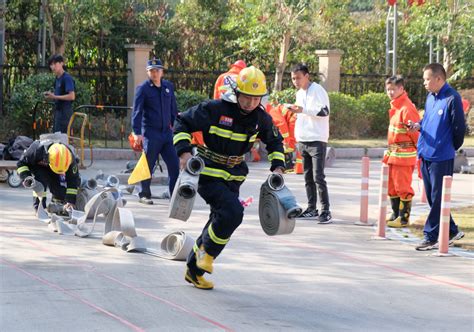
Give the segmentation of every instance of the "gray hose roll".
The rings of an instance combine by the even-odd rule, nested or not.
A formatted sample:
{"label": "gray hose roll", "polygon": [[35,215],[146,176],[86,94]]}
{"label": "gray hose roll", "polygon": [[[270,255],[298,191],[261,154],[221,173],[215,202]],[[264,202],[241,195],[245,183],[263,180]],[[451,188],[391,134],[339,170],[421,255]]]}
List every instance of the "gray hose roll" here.
{"label": "gray hose roll", "polygon": [[301,213],[302,209],[298,206],[294,197],[290,190],[285,186],[283,177],[279,174],[271,174],[267,180],[261,185],[259,204],[259,217],[262,228],[266,234],[271,236],[276,235],[289,234],[293,232],[295,226],[295,222],[294,218]]}
{"label": "gray hose roll", "polygon": [[193,207],[198,185],[199,175],[204,167],[204,161],[199,157],[195,156],[189,159],[184,170],[182,170],[177,181],[171,197],[169,209],[169,217],[172,218],[187,221],[191,213]]}
{"label": "gray hose roll", "polygon": [[187,257],[193,248],[195,241],[192,237],[188,236],[185,232],[181,231],[175,231],[165,237],[161,242],[161,250],[156,250],[148,248],[144,253],[149,255],[171,260],[182,261],[186,261]]}

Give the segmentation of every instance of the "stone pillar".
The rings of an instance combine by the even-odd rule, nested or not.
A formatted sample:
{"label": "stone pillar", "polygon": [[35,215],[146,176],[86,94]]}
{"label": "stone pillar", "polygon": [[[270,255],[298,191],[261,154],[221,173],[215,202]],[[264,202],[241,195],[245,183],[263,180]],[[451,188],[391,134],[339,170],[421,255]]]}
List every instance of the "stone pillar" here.
{"label": "stone pillar", "polygon": [[147,79],[146,64],[149,59],[150,53],[154,46],[150,45],[136,44],[128,44],[124,46],[128,52],[128,58],[127,67],[128,71],[127,78],[127,105],[132,107],[133,103],[136,86],[142,82]]}
{"label": "stone pillar", "polygon": [[332,91],[339,92],[340,82],[340,63],[341,57],[343,53],[341,50],[316,50],[316,54],[319,59],[319,73],[322,74],[320,83],[328,92]]}

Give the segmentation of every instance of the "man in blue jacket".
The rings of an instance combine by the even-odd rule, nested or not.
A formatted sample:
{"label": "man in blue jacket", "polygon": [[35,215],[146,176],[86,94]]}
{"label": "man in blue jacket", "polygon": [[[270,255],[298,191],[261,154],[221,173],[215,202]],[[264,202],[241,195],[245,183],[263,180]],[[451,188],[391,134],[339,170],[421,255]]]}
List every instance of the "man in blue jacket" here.
{"label": "man in blue jacket", "polygon": [[[466,128],[461,97],[446,81],[446,72],[442,65],[437,63],[433,63],[425,66],[423,75],[424,85],[429,93],[426,100],[424,116],[420,123],[409,124],[411,130],[420,130],[420,135],[417,148],[418,156],[422,160],[421,169],[428,202],[431,208],[424,227],[424,240],[417,246],[415,250],[429,250],[437,248],[440,222],[443,176],[453,176],[455,151],[463,145]],[[465,235],[459,230],[450,215],[449,239],[451,244]]]}
{"label": "man in blue jacket", "polygon": [[[132,116],[132,127],[134,139],[138,143],[142,142],[149,166],[152,174],[159,155],[161,155],[167,167],[169,179],[169,191],[172,193],[179,174],[179,160],[173,144],[173,133],[172,126],[177,115],[177,106],[172,83],[163,79],[163,65],[161,61],[157,59],[148,60],[146,69],[149,79],[145,81],[137,87],[134,102]],[[152,180],[146,180],[141,182],[141,190],[139,193],[139,202],[146,204],[152,204],[150,185]]]}

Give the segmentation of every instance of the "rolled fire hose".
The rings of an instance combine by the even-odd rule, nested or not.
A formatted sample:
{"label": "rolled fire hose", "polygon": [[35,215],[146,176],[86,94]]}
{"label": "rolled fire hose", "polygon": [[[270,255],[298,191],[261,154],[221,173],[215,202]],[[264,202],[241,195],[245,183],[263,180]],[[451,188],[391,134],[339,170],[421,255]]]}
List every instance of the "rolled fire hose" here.
{"label": "rolled fire hose", "polygon": [[172,194],[170,202],[169,213],[170,218],[178,219],[183,221],[187,221],[193,208],[198,186],[199,176],[200,173],[204,167],[204,162],[199,156],[194,156],[189,159],[184,170],[181,171]]}
{"label": "rolled fire hose", "polygon": [[289,234],[293,232],[295,225],[295,217],[299,215],[302,211],[301,207],[297,205],[295,198],[289,189],[285,186],[283,176],[279,174],[271,174],[265,182],[261,186],[259,202],[259,217],[262,228],[266,234],[271,236],[276,235]]}
{"label": "rolled fire hose", "polygon": [[182,261],[186,261],[189,254],[193,248],[195,241],[192,237],[188,236],[185,232],[181,231],[175,231],[166,236],[161,242],[161,250],[156,250],[148,248],[144,253],[153,256],[171,260]]}

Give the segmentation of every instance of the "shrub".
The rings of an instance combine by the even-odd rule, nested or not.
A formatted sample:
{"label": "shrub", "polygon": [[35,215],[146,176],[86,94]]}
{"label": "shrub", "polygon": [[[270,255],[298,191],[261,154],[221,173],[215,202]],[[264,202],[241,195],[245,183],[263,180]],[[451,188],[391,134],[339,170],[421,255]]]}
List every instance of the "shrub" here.
{"label": "shrub", "polygon": [[[14,89],[8,104],[8,113],[11,120],[8,124],[10,126],[9,130],[14,131],[19,134],[32,136],[32,122],[33,110],[37,102],[41,103],[38,108],[38,114],[36,118],[40,117],[46,121],[50,121],[53,117],[52,112],[53,108],[51,103],[44,103],[45,101],[43,94],[44,91],[53,91],[55,78],[53,74],[47,73],[41,73],[30,76],[23,82],[15,85]],[[73,104],[73,108],[83,104],[89,104],[91,99],[91,93],[86,85],[75,78],[75,88],[76,98]]]}
{"label": "shrub", "polygon": [[295,102],[296,98],[296,90],[292,88],[291,88],[280,91],[275,91],[271,93],[269,98],[269,102],[274,102],[278,104],[282,104],[289,103],[293,104]]}
{"label": "shrub", "polygon": [[370,137],[381,137],[387,135],[387,130],[389,123],[388,110],[390,107],[390,99],[386,94],[382,93],[378,93],[370,92],[360,97],[359,100],[360,106],[364,115],[368,117],[369,121],[369,133]]}
{"label": "shrub", "polygon": [[329,92],[330,106],[330,137],[335,138],[358,138],[366,134],[369,122],[361,110],[358,100],[352,96],[336,92]]}
{"label": "shrub", "polygon": [[176,91],[176,96],[178,112],[183,112],[187,110],[187,109],[204,101],[209,99],[206,95],[199,92],[197,92],[190,90],[178,90],[180,91]]}

